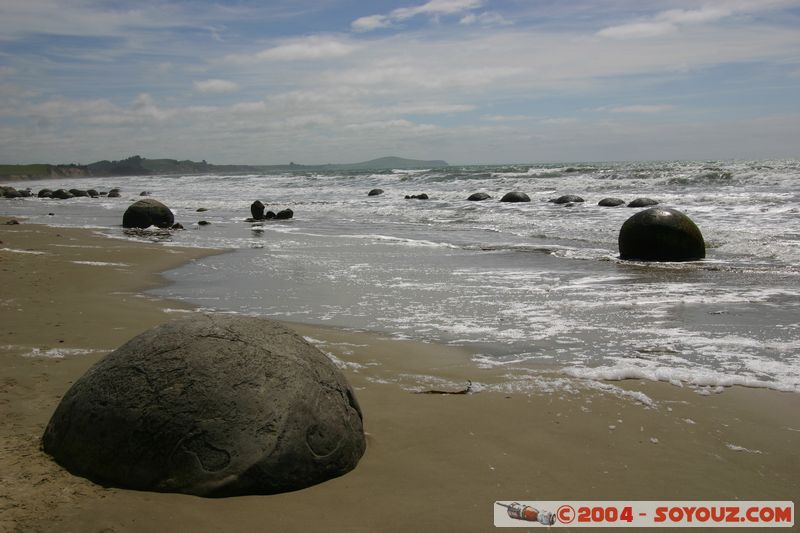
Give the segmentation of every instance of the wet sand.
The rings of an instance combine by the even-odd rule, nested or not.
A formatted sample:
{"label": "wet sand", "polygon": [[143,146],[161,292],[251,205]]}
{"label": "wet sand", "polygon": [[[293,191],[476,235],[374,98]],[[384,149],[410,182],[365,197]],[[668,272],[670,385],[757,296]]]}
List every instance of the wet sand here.
{"label": "wet sand", "polygon": [[[25,224],[9,226],[0,218],[0,269],[2,273],[0,369],[0,531],[491,531],[495,500],[796,500],[800,492],[800,395],[736,387],[708,396],[667,384],[630,381],[594,385],[566,378],[555,371],[538,375],[539,391],[491,390],[494,384],[507,383],[512,367],[480,369],[470,362],[470,354],[454,347],[393,340],[374,335],[295,324],[291,326],[336,358],[355,389],[364,412],[369,448],[356,469],[347,475],[301,491],[278,495],[215,499],[104,488],[65,472],[39,450],[39,439],[54,408],[71,383],[102,356],[140,332],[192,309],[183,304],[142,296],[140,291],[163,282],[157,273],[212,252],[114,240],[84,230],[55,228]],[[482,384],[483,391],[464,395],[414,394],[419,388],[461,389],[468,380]]]}

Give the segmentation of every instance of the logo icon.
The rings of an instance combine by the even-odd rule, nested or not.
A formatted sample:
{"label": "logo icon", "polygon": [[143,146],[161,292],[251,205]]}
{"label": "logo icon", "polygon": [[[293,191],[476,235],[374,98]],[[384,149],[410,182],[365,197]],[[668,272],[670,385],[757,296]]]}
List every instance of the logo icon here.
{"label": "logo icon", "polygon": [[500,502],[496,502],[497,505],[506,508],[509,517],[513,519],[531,522],[537,522],[543,525],[549,526],[554,524],[556,519],[555,515],[551,512],[547,511],[541,511],[533,507],[514,502],[510,504],[505,504]]}

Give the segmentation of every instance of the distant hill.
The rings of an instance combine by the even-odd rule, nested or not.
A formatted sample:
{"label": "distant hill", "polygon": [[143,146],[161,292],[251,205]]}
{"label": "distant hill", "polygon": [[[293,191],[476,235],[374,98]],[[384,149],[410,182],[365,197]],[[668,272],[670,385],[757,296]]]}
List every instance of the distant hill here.
{"label": "distant hill", "polygon": [[358,170],[365,169],[363,170],[374,169],[378,170],[387,169],[415,169],[438,168],[449,166],[447,162],[442,160],[415,160],[389,156],[358,163],[339,165],[331,165],[336,168],[340,168]]}
{"label": "distant hill", "polygon": [[89,175],[86,166],[72,164],[66,165],[34,164],[26,165],[0,165],[0,177],[6,178],[10,180],[43,179],[70,176],[85,176]]}
{"label": "distant hill", "polygon": [[345,164],[305,165],[293,163],[285,165],[218,165],[210,164],[205,161],[197,162],[189,160],[161,159],[148,159],[137,155],[118,161],[101,160],[87,165],[55,165],[43,164],[21,165],[0,165],[0,177],[12,179],[39,179],[64,176],[123,176],[228,173],[247,173],[340,170],[338,171],[363,170],[420,169],[447,167],[448,163],[442,160],[416,160],[390,156],[357,163]]}

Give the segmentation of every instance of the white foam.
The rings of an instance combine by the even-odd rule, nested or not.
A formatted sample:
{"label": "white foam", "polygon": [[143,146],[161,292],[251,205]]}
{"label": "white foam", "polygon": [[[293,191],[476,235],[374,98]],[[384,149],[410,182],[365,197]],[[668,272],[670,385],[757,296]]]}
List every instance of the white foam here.
{"label": "white foam", "polygon": [[726,443],[727,448],[733,451],[750,453],[757,454],[762,454],[763,452],[759,450],[754,449],[750,449],[737,445],[730,443]]}
{"label": "white foam", "polygon": [[615,366],[601,366],[593,368],[579,367],[567,367],[562,369],[563,373],[576,378],[609,381],[620,381],[628,379],[641,379],[671,383],[678,382],[701,387],[722,387],[741,386],[757,388],[766,388],[786,392],[800,392],[800,384],[794,383],[761,380],[754,377],[728,374],[718,371],[697,367],[693,368],[655,367],[644,367],[624,364]]}
{"label": "white foam", "polygon": [[42,251],[24,250],[8,248],[2,248],[0,251],[4,251],[4,252],[24,254],[39,255],[43,255],[47,253]]}
{"label": "white foam", "polygon": [[29,352],[23,355],[23,357],[39,357],[57,359],[62,359],[66,357],[85,355],[101,352],[103,350],[89,349],[65,348],[39,349],[38,348],[34,348]]}
{"label": "white foam", "polygon": [[127,267],[131,265],[124,263],[111,262],[89,261],[71,261],[72,263],[81,265],[100,266],[106,266]]}

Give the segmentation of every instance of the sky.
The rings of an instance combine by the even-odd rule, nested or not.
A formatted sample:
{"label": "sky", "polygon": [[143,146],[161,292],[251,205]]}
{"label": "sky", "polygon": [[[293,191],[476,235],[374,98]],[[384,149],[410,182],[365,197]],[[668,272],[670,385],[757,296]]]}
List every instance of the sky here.
{"label": "sky", "polygon": [[83,163],[132,156],[202,160],[219,164],[346,163],[391,155],[419,159],[443,159],[453,164],[475,164],[683,159],[687,160],[800,158],[800,0],[236,0],[3,0],[0,4],[0,163]]}

